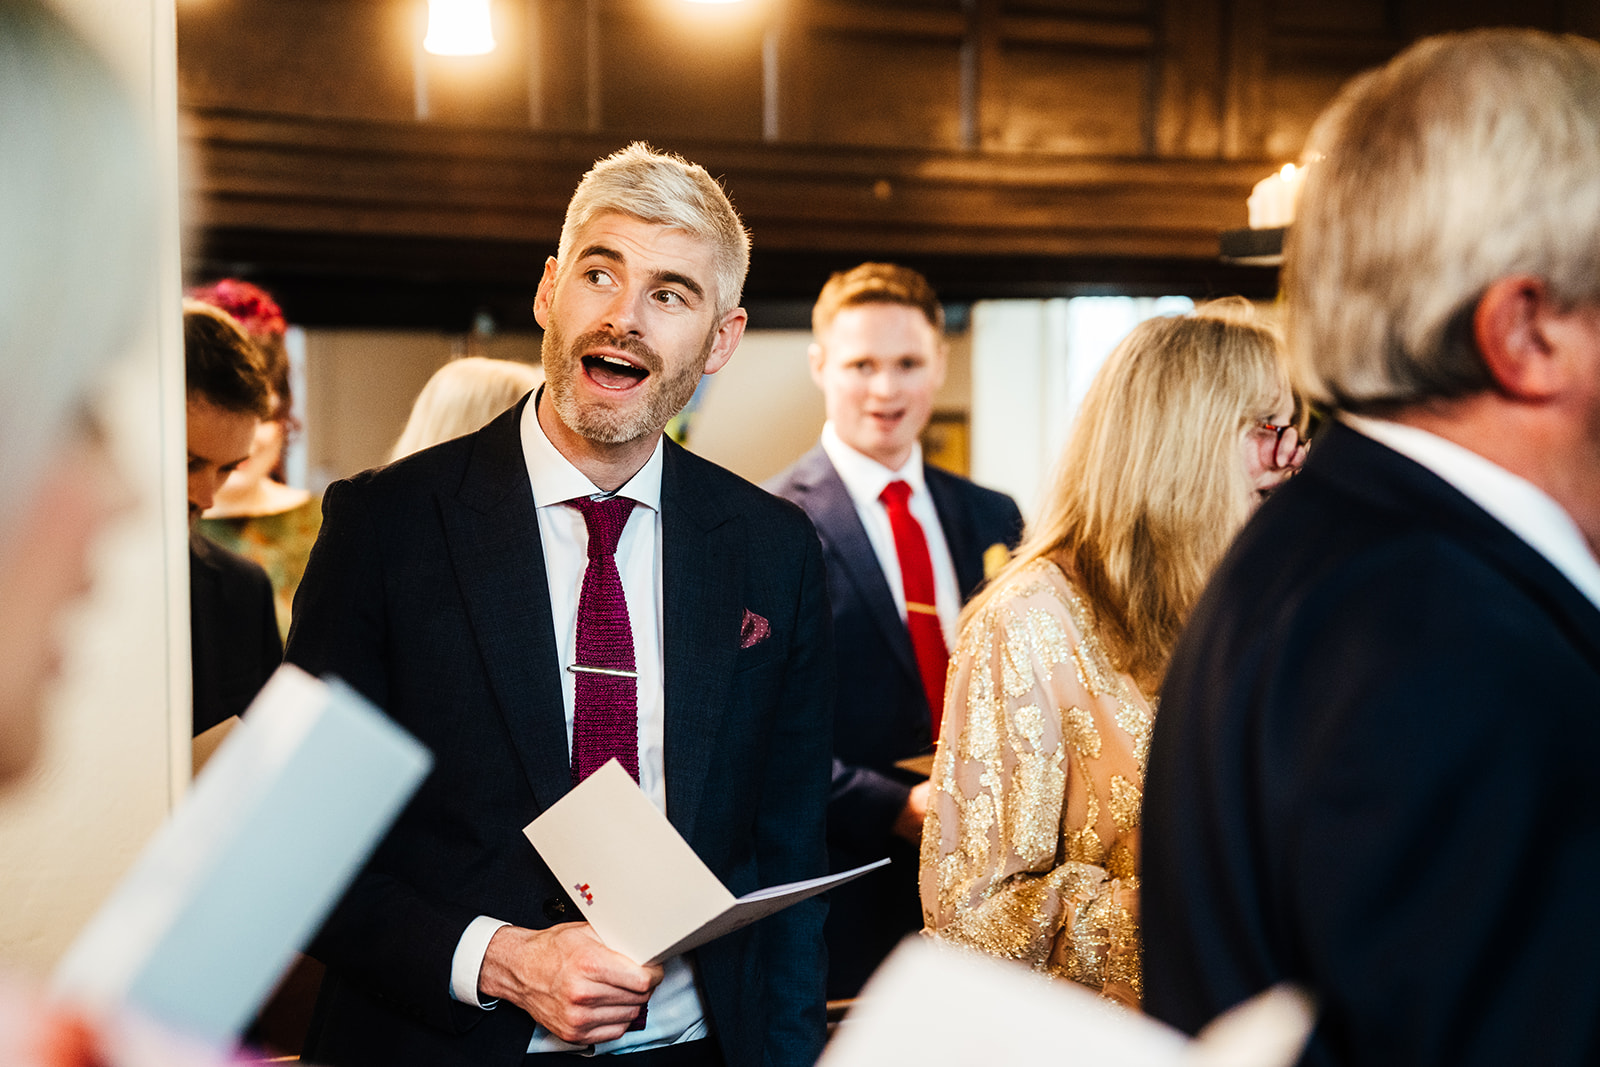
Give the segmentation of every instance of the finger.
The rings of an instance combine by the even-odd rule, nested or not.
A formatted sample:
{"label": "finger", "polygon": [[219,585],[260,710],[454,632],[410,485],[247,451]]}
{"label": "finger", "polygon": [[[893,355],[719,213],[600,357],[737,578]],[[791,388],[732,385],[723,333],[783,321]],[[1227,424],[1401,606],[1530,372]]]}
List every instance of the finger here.
{"label": "finger", "polygon": [[584,957],[584,974],[592,981],[637,994],[646,995],[661,981],[662,971],[660,967],[641,967],[626,957],[602,946],[597,946]]}
{"label": "finger", "polygon": [[634,990],[613,984],[588,981],[582,981],[569,989],[565,998],[566,1002],[586,1010],[634,1010],[647,1002],[653,990]]}

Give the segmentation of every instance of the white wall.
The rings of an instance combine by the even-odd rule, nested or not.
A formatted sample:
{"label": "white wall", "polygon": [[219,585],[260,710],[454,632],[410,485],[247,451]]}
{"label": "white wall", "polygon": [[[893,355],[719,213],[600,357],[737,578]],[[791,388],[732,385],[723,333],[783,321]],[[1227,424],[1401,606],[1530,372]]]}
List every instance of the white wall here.
{"label": "white wall", "polygon": [[1025,518],[1031,518],[1068,436],[1072,421],[1091,381],[1113,348],[1138,322],[1155,315],[1182,313],[1194,305],[1188,298],[1087,297],[1066,299],[985,301],[973,306],[971,332],[971,370],[972,478],[980,483],[1007,492],[1017,501]]}
{"label": "white wall", "polygon": [[[330,482],[386,462],[390,451],[403,429],[415,398],[432,374],[452,358],[469,353],[464,336],[417,330],[309,329],[304,331],[305,384],[297,399],[304,425],[306,461],[305,486],[319,492]],[[471,340],[469,354],[538,364],[539,333],[508,333]]]}
{"label": "white wall", "polygon": [[176,83],[172,0],[59,0],[60,9],[79,23],[127,80],[156,137],[167,190],[162,243],[150,250],[149,272],[157,281],[149,320],[112,376],[105,415],[114,452],[138,498],[137,506],[100,546],[95,592],[72,621],[60,682],[50,700],[48,733],[44,757],[30,778],[0,799],[0,959],[6,967],[42,973],[52,964],[141,848],[188,781],[189,688],[186,530],[183,399],[177,194]]}
{"label": "white wall", "polygon": [[824,419],[822,397],[809,376],[806,353],[811,340],[810,331],[765,330],[748,332],[727,366],[703,382],[700,400],[690,425],[688,445],[695,452],[757,483],[779,473],[814,444]]}
{"label": "white wall", "polygon": [[[692,450],[758,484],[781,472],[816,443],[825,418],[822,395],[810,378],[806,353],[812,337],[809,331],[760,330],[748,332],[730,363],[704,383],[699,405],[690,427],[688,444]],[[945,383],[935,397],[935,410],[942,412],[967,412],[971,401],[970,344],[966,334],[949,337],[949,365]]]}

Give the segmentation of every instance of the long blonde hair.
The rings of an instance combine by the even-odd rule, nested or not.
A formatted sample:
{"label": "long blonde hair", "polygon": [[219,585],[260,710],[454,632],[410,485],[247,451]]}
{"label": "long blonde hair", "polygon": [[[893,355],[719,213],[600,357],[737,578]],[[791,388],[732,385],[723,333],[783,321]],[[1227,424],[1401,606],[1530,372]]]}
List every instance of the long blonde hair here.
{"label": "long blonde hair", "polygon": [[1242,436],[1254,423],[1267,420],[1289,391],[1276,331],[1248,319],[1249,305],[1242,300],[1203,308],[1187,316],[1151,319],[1137,326],[1116,348],[1091,385],[1037,517],[1008,567],[968,606],[963,622],[985,609],[1018,570],[1043,557],[1060,564],[1093,610],[1103,645],[1116,668],[1130,675],[1146,695],[1159,690],[1176,638],[1211,572],[1252,510],[1254,496],[1243,465]]}
{"label": "long blonde hair", "polygon": [[473,356],[455,360],[440,368],[427,382],[415,400],[407,424],[392,450],[390,460],[397,460],[429,446],[475,431],[514,404],[524,395],[544,383],[543,368],[512,361]]}

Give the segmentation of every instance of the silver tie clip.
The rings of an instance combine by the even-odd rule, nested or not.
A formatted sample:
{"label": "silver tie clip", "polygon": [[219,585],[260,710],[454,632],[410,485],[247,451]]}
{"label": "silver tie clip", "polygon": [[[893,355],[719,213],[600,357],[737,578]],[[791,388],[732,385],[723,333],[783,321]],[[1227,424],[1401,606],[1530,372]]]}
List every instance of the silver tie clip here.
{"label": "silver tie clip", "polygon": [[596,674],[615,677],[638,678],[638,671],[594,667],[573,664],[565,668],[570,672],[578,672]]}

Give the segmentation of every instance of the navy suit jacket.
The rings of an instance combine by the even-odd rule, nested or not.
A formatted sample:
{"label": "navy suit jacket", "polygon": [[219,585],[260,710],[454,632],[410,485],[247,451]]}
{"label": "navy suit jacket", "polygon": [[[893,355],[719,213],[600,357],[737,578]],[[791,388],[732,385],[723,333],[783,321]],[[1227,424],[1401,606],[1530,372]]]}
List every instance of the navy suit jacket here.
{"label": "navy suit jacket", "polygon": [[[902,937],[922,926],[917,890],[917,847],[893,835],[893,826],[918,778],[895,769],[895,761],[932,751],[931,718],[909,635],[849,493],[820,444],[766,485],[769,490],[803,507],[821,536],[836,640],[838,679],[834,718],[833,783],[827,811],[830,863],[839,871],[889,855],[892,867],[834,891],[829,915],[830,997],[854,997],[866,977]],[[984,553],[997,543],[1012,549],[1021,537],[1022,518],[1012,498],[931,466],[924,466],[925,478],[953,561],[963,602],[984,582]]]}
{"label": "navy suit jacket", "polygon": [[1155,724],[1143,811],[1142,910],[1147,1011],[1191,1032],[1236,1002],[1280,980],[1302,983],[1319,999],[1320,1023],[1304,1062],[1353,1065],[1591,1064],[1600,1061],[1600,910],[1594,905],[1600,873],[1600,611],[1539,554],[1439,477],[1382,445],[1336,423],[1315,443],[1303,472],[1265,504],[1238,539],[1196,609],[1174,655]]}
{"label": "navy suit jacket", "polygon": [[[571,788],[560,673],[535,508],[520,442],[521,403],[477,433],[329,487],[323,527],[296,599],[288,658],[311,672],[341,675],[432,749],[436,767],[317,938],[312,950],[329,968],[306,1057],[329,1065],[519,1064],[534,1029],[534,1019],[507,1003],[487,1013],[450,999],[450,963],[459,935],[479,913],[533,929],[580,918],[520,830]],[[668,441],[661,484],[666,783],[669,819],[734,894],[823,873],[832,657],[819,545],[803,514]],[[730,1067],[812,1063],[824,1037],[822,902],[801,904],[694,952],[709,1023]],[[745,648],[740,640],[747,610],[767,619],[771,635]]]}

